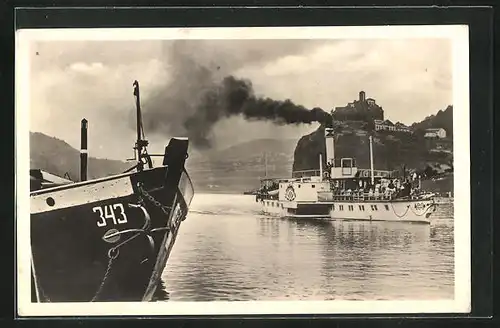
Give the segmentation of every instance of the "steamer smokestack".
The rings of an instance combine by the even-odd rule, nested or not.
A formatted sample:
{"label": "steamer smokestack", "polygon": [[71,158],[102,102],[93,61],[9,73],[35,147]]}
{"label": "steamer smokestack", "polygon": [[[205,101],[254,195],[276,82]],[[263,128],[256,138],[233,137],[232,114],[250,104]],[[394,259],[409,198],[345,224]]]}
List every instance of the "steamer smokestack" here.
{"label": "steamer smokestack", "polygon": [[325,135],[326,157],[326,161],[329,166],[334,166],[335,153],[335,149],[334,138],[335,138],[333,126],[333,117],[330,117],[331,121],[332,122],[327,122],[325,125]]}

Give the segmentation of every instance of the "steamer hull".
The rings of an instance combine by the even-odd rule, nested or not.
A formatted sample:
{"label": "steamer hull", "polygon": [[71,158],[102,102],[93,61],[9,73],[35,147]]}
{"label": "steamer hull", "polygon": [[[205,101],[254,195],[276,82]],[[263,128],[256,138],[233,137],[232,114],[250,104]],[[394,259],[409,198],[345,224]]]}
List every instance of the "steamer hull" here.
{"label": "steamer hull", "polygon": [[436,211],[436,204],[431,200],[415,200],[386,202],[382,201],[374,202],[358,202],[350,201],[297,203],[283,202],[276,200],[261,200],[260,203],[263,214],[275,217],[306,218],[329,219],[335,220],[384,221],[391,221],[421,223],[430,223],[432,214]]}
{"label": "steamer hull", "polygon": [[260,200],[261,211],[265,215],[276,217],[303,218],[330,218],[330,212],[333,204],[327,203],[318,203],[320,202],[310,203],[284,202],[277,200]]}
{"label": "steamer hull", "polygon": [[436,206],[432,200],[402,200],[387,202],[382,201],[376,202],[337,202],[333,204],[330,213],[330,218],[336,220],[350,220],[373,221],[393,221],[419,223],[431,223],[431,215],[436,211]]}

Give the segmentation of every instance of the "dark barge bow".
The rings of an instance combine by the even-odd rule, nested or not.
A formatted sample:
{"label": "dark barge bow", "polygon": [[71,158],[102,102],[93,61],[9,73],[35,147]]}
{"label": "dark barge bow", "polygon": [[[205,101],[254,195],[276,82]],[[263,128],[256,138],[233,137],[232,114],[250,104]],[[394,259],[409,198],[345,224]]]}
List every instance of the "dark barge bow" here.
{"label": "dark barge bow", "polygon": [[134,301],[150,301],[157,286],[177,236],[181,222],[185,219],[194,193],[192,183],[184,167],[188,152],[188,139],[173,138],[165,149],[162,166],[140,170],[104,178],[32,191],[30,195],[31,211],[32,287],[32,302],[47,302]]}

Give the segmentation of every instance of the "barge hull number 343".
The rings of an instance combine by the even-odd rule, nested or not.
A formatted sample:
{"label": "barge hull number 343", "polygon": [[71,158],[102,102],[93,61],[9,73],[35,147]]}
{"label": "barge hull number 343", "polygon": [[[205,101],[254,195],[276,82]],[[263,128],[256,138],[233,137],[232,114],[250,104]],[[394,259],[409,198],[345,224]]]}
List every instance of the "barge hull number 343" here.
{"label": "barge hull number 343", "polygon": [[194,193],[192,183],[184,167],[188,152],[188,139],[174,137],[165,148],[162,165],[154,168],[151,158],[146,149],[148,142],[143,139],[138,82],[134,81],[134,88],[137,104],[138,136],[135,148],[137,164],[126,173],[98,179],[64,184],[47,188],[34,188],[30,194],[31,216],[32,286],[32,301],[41,302],[135,301],[150,301],[160,281],[160,277],[176,239],[181,222],[185,219]]}
{"label": "barge hull number 343", "polygon": [[324,171],[321,153],[319,157],[320,167],[319,172],[315,171],[293,172],[294,177],[290,179],[263,179],[259,190],[256,196],[256,201],[260,203],[264,214],[283,217],[306,218],[326,218],[338,220],[397,221],[430,223],[432,214],[436,209],[436,204],[432,193],[425,192],[420,187],[420,181],[415,176],[401,179],[394,178],[394,172],[373,170],[373,157],[372,136],[369,137],[370,145],[370,169],[358,169],[354,158],[335,158],[335,135],[333,127],[327,126],[325,130],[326,158],[327,167]]}

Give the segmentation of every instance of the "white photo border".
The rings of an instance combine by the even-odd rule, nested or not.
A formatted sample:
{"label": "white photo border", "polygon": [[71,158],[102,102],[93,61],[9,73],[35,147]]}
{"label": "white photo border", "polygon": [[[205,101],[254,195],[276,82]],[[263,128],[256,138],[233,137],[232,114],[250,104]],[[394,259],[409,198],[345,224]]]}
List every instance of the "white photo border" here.
{"label": "white photo border", "polygon": [[[369,314],[470,313],[471,307],[470,171],[469,90],[469,30],[467,25],[399,25],[393,26],[278,27],[170,28],[120,28],[76,29],[26,29],[18,30],[15,37],[16,45],[15,69],[16,73],[15,100],[15,166],[16,218],[15,231],[17,251],[17,279],[16,283],[18,316],[99,316],[122,315],[152,316],[161,315],[247,315],[274,314],[278,315],[295,314]],[[29,169],[30,85],[30,46],[32,41],[93,40],[128,40],[208,39],[405,39],[412,38],[446,38],[452,41],[453,74],[454,184],[454,299],[437,301],[286,301],[190,302],[154,302],[148,303],[130,302],[82,303],[31,303],[30,262],[30,246],[29,177],[27,173]]]}

